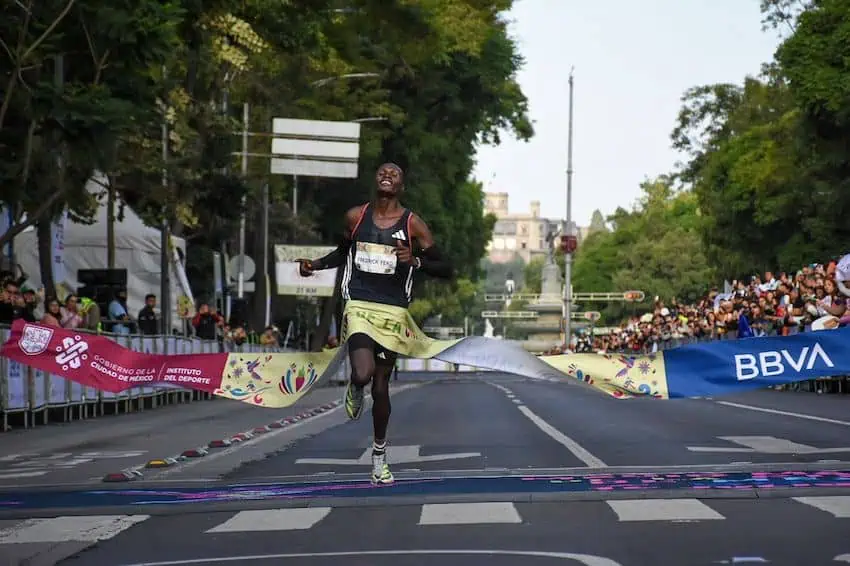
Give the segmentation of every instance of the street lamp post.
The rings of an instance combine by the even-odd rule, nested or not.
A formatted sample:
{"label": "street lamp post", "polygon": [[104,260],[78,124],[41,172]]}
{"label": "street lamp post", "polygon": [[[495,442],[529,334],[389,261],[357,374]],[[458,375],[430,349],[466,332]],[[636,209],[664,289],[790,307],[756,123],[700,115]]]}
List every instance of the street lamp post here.
{"label": "street lamp post", "polygon": [[[572,215],[571,207],[572,203],[572,181],[573,165],[572,160],[573,138],[573,93],[574,83],[572,68],[569,77],[569,102],[568,125],[567,170],[566,195],[566,236],[573,236]],[[572,293],[571,277],[573,254],[571,250],[567,249],[565,255],[564,313],[565,319],[565,348],[569,349],[571,339]]]}
{"label": "street lamp post", "polygon": [[[368,78],[378,78],[382,75],[372,72],[361,72],[359,73],[351,73],[334,76],[321,79],[312,82],[310,87],[322,87],[333,82],[341,80]],[[298,176],[293,174],[292,215],[297,218],[298,212]],[[356,121],[373,121],[382,120],[382,118],[370,118],[361,120],[353,120]]]}

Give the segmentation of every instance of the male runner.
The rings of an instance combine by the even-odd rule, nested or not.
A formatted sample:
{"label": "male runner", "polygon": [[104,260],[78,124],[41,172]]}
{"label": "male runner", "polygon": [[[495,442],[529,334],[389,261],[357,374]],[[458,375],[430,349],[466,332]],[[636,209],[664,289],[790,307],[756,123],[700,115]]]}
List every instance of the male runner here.
{"label": "male runner", "polygon": [[[443,278],[452,277],[452,266],[441,255],[435,246],[431,232],[423,220],[401,205],[398,198],[404,191],[404,173],[397,164],[387,163],[379,167],[376,174],[377,192],[372,202],[351,209],[346,213],[343,239],[335,250],[319,260],[298,259],[301,276],[309,276],[316,270],[338,267],[346,263],[340,291],[344,300],[365,301],[407,309],[412,299],[413,276],[416,271]],[[385,349],[364,333],[354,333],[347,339],[352,373],[344,398],[345,410],[350,419],[358,419],[362,414],[365,386],[371,381],[372,409],[374,433],[372,483],[389,485],[394,479],[386,461],[386,435],[391,409],[388,388],[389,381],[398,354]]]}

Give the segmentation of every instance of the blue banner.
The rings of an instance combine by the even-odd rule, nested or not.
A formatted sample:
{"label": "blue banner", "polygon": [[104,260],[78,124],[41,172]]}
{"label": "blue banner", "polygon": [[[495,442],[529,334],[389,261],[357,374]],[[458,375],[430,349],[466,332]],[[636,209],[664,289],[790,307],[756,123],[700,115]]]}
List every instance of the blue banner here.
{"label": "blue banner", "polygon": [[718,341],[684,346],[663,352],[669,398],[719,395],[751,390],[823,377],[850,375],[850,327],[832,330],[804,333],[783,337],[765,337]]}

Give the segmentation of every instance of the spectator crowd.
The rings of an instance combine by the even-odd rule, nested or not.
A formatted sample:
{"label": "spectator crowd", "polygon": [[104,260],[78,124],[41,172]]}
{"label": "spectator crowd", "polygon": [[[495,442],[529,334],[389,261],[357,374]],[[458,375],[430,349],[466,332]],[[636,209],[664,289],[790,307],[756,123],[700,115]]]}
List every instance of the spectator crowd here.
{"label": "spectator crowd", "polygon": [[784,336],[806,331],[830,329],[850,323],[850,293],[843,283],[845,277],[836,260],[825,264],[812,264],[794,273],[777,273],[769,272],[751,277],[748,281],[735,281],[722,292],[715,288],[695,304],[684,304],[674,299],[668,303],[656,297],[652,312],[628,320],[608,334],[594,337],[592,345],[587,335],[579,340],[576,351],[591,351],[644,353],[696,341],[780,335]]}
{"label": "spectator crowd", "polygon": [[[27,276],[22,273],[16,276],[14,272],[2,271],[0,278],[0,325],[10,325],[16,320],[21,319],[50,326],[118,334],[131,334],[154,335],[161,333],[161,321],[157,308],[157,296],[149,293],[145,298],[145,304],[135,318],[128,313],[126,291],[118,291],[106,301],[106,316],[102,316],[101,309],[94,300],[71,293],[61,298],[45,296],[44,289],[34,290],[24,285]],[[281,345],[281,336],[276,326],[269,326],[261,332],[254,332],[244,323],[238,320],[226,321],[210,303],[200,302],[197,311],[186,317],[183,331],[175,330],[174,334],[194,336],[201,339],[241,345],[247,342],[270,346]]]}

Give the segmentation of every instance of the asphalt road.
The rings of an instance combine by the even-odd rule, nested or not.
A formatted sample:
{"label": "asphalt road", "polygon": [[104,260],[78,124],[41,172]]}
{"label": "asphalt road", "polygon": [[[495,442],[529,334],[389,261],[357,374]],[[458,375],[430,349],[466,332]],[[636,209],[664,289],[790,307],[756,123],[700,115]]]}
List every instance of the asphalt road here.
{"label": "asphalt road", "polygon": [[27,430],[18,430],[0,435],[3,450],[0,454],[0,489],[25,485],[46,486],[85,483],[100,483],[105,475],[128,468],[142,468],[151,460],[178,456],[188,450],[206,446],[212,441],[221,440],[229,441],[237,434],[249,432],[279,420],[310,412],[317,408],[341,400],[340,388],[321,388],[297,406],[279,410],[255,408],[244,403],[218,399],[166,406],[131,414],[105,416],[67,423],[58,423]]}
{"label": "asphalt road", "polygon": [[[341,564],[396,566],[494,564],[498,565],[677,566],[744,563],[743,557],[754,563],[793,566],[840,565],[832,559],[850,551],[847,519],[837,520],[824,512],[789,499],[777,499],[758,502],[727,500],[683,502],[701,519],[663,520],[636,520],[629,512],[628,500],[615,509],[612,502],[595,501],[527,504],[489,503],[490,509],[479,510],[474,524],[450,524],[449,520],[463,521],[465,514],[430,505],[282,510],[185,514],[150,518],[120,535],[85,551],[62,565],[217,564],[216,559],[228,558],[228,564],[329,566]],[[446,553],[450,550],[495,554],[488,556]],[[296,519],[285,513],[302,512]],[[299,530],[277,530],[298,525]],[[441,555],[412,552],[435,551]]]}
{"label": "asphalt road", "polygon": [[[467,564],[486,551],[488,564],[582,564],[602,566],[769,563],[801,565],[840,564],[833,559],[850,552],[850,397],[765,391],[734,397],[687,400],[615,400],[576,383],[537,382],[518,377],[467,374],[417,382],[403,376],[394,387],[389,460],[406,497],[384,490],[382,498],[346,499],[345,490],[359,489],[370,468],[371,414],[349,423],[337,403],[340,389],[320,390],[289,412],[272,412],[222,400],[3,436],[4,456],[28,447],[44,454],[119,451],[145,453],[120,460],[130,467],[298,414],[304,417],[165,469],[143,470],[136,483],[101,484],[102,474],[121,459],[96,459],[34,477],[2,479],[11,465],[0,460],[0,482],[6,484],[7,507],[0,498],[0,558],[14,564],[26,555],[33,565],[54,563],[87,565],[220,563],[325,565],[341,558],[352,564]],[[75,510],[29,512],[24,497],[14,509],[14,492],[33,495],[39,489],[19,487],[88,482]],[[728,474],[769,468],[775,470],[839,470],[830,481],[810,477],[793,490],[769,477],[759,495]],[[488,492],[493,482],[456,479],[463,476],[531,476],[557,473],[539,498]],[[328,483],[326,499],[281,495],[278,484],[296,480]],[[436,476],[454,479],[454,503],[413,487],[416,480]],[[676,487],[651,493],[655,481],[687,475],[714,482],[703,491]],[[88,508],[101,488],[129,489],[121,507]],[[251,488],[226,488],[204,504],[202,494],[184,492],[192,486],[215,486],[249,484]],[[586,492],[566,493],[583,476]],[[157,497],[177,500],[154,505]]]}
{"label": "asphalt road", "polygon": [[[814,394],[771,391],[720,401],[770,409],[780,404],[782,413],[768,413],[701,399],[664,401],[652,399],[618,400],[578,385],[505,378],[484,382],[479,377],[429,383],[412,394],[400,395],[394,402],[389,434],[390,460],[396,470],[490,470],[546,468],[714,465],[737,463],[813,463],[828,460],[850,460],[850,398],[832,399]],[[227,475],[229,479],[245,480],[293,475],[366,472],[371,435],[370,414],[360,420],[293,444],[284,453],[245,465]],[[790,416],[787,412],[821,418],[822,405],[827,407],[825,421]],[[837,419],[836,401],[845,403],[845,420]]]}

